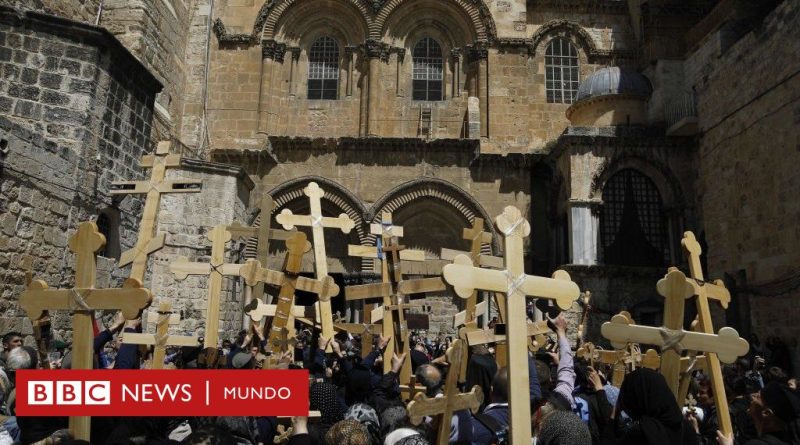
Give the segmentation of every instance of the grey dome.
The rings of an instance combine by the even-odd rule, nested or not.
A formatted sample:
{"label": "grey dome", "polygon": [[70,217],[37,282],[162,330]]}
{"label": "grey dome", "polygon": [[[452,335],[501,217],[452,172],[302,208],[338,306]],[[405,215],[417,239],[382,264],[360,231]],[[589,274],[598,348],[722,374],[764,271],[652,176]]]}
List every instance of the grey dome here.
{"label": "grey dome", "polygon": [[627,94],[645,97],[649,97],[651,90],[650,83],[646,77],[632,69],[628,68],[612,67],[605,67],[597,70],[583,81],[578,89],[576,102],[589,98],[606,95]]}

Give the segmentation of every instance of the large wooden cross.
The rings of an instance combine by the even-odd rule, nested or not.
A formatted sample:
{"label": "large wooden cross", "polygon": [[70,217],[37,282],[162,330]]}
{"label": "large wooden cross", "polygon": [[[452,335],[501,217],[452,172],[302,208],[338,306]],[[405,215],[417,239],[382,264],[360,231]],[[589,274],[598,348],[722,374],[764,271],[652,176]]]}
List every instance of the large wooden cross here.
{"label": "large wooden cross", "polygon": [[[72,369],[93,369],[93,331],[92,320],[94,310],[120,310],[125,318],[129,320],[137,318],[141,310],[150,304],[152,296],[149,290],[142,288],[141,282],[134,278],[128,278],[121,289],[96,289],[96,253],[104,246],[106,241],[94,222],[85,222],[80,224],[78,230],[69,240],[70,250],[75,253],[75,286],[70,289],[49,289],[44,281],[34,279],[20,297],[19,304],[31,320],[38,320],[46,310],[64,310],[73,311],[72,322],[73,335],[72,362]],[[70,417],[69,427],[75,439],[90,440],[90,417]]]}
{"label": "large wooden cross", "polygon": [[[683,330],[683,324],[685,300],[694,294],[693,287],[688,283],[684,274],[675,268],[670,268],[666,276],[657,283],[657,292],[664,297],[664,327],[673,330]],[[660,371],[677,400],[680,404],[679,391],[679,384],[681,364],[681,354],[673,348],[663,352]]]}
{"label": "large wooden cross", "polygon": [[[392,339],[387,346],[383,354],[384,372],[388,372],[391,368],[391,359],[394,353],[401,354],[409,352],[408,335],[408,328],[405,321],[405,310],[410,306],[403,301],[403,297],[398,288],[402,281],[401,260],[405,258],[412,260],[424,260],[424,252],[407,250],[404,246],[398,244],[398,238],[402,236],[404,232],[402,227],[393,224],[391,212],[384,212],[381,217],[381,224],[373,223],[370,227],[371,233],[379,236],[376,247],[353,246],[349,247],[349,254],[356,256],[368,257],[380,259],[382,282],[362,285],[348,286],[345,290],[345,297],[347,301],[363,300],[381,298],[383,303],[382,314],[383,336]],[[399,380],[401,384],[407,384],[411,374],[410,360],[405,360],[400,371]],[[377,317],[373,316],[370,321],[374,323]],[[411,252],[404,255],[403,252]]]}
{"label": "large wooden cross", "polygon": [[168,302],[161,302],[158,307],[155,334],[123,332],[121,336],[122,342],[127,344],[148,345],[154,346],[151,369],[162,369],[164,365],[164,360],[167,346],[183,346],[194,347],[199,345],[199,338],[196,336],[188,336],[170,335],[168,331],[170,325],[175,325],[179,323],[180,315],[172,312],[171,304]]}
{"label": "large wooden cross", "polygon": [[319,301],[329,301],[331,297],[338,295],[339,289],[332,277],[325,275],[318,279],[312,279],[298,276],[302,266],[302,256],[312,248],[305,234],[301,232],[296,232],[286,241],[287,251],[283,273],[260,267],[259,260],[249,260],[245,266],[240,270],[240,275],[244,278],[247,285],[252,286],[258,283],[266,283],[280,286],[277,303],[268,339],[268,347],[275,357],[285,350],[279,343],[283,335],[284,330],[289,330],[288,326],[294,304],[295,290],[302,290],[317,294]]}
{"label": "large wooden cross", "polygon": [[[565,271],[556,271],[551,278],[542,277],[524,274],[523,240],[530,232],[530,226],[516,207],[508,206],[496,219],[496,225],[505,238],[505,270],[491,270],[474,267],[468,256],[457,256],[452,264],[444,266],[443,273],[444,279],[453,286],[457,294],[463,298],[468,298],[475,289],[504,293],[506,297],[507,350],[509,379],[509,388],[526,388],[529,382],[526,307],[526,296],[553,299],[561,309],[568,310],[580,294],[580,290]],[[530,403],[528,391],[509,391],[511,444],[516,445],[530,444],[531,439]]]}
{"label": "large wooden cross", "polygon": [[204,348],[218,348],[219,335],[220,302],[223,280],[225,276],[238,276],[242,265],[225,263],[225,247],[227,242],[231,240],[231,235],[225,225],[217,225],[206,235],[212,244],[210,263],[191,262],[185,257],[181,257],[170,264],[170,270],[178,281],[182,281],[189,275],[208,275],[208,292],[204,344]]}
{"label": "large wooden cross", "polygon": [[111,184],[110,195],[141,194],[146,194],[146,198],[139,229],[136,245],[121,255],[118,265],[122,267],[132,263],[130,277],[143,282],[146,269],[148,256],[163,247],[165,242],[165,234],[161,233],[155,234],[157,216],[159,211],[161,195],[165,193],[185,193],[200,192],[202,181],[186,180],[166,180],[166,169],[180,167],[181,155],[169,153],[170,141],[163,141],[158,143],[155,154],[143,156],[139,166],[143,168],[152,168],[151,177],[148,181],[118,181]]}
{"label": "large wooden cross", "polygon": [[[291,230],[296,226],[310,226],[312,230],[316,278],[321,280],[328,276],[328,270],[326,250],[324,228],[337,228],[347,235],[353,228],[355,224],[344,212],[335,218],[322,216],[321,200],[325,193],[315,182],[310,182],[304,190],[305,195],[309,197],[310,207],[310,215],[293,215],[290,209],[285,209],[276,217],[276,221],[287,230]],[[332,312],[330,300],[319,300],[317,303],[318,313],[322,327],[322,336],[326,338],[333,338],[334,333]],[[329,344],[327,352],[331,351]]]}
{"label": "large wooden cross", "polygon": [[[707,334],[713,334],[713,326],[709,304],[709,299],[717,300],[726,309],[730,301],[730,294],[721,280],[717,280],[712,283],[705,281],[700,259],[702,249],[692,232],[686,231],[682,242],[682,246],[685,252],[689,266],[691,278],[688,282],[692,285],[698,314],[698,331]],[[721,431],[726,435],[732,433],[732,426],[724,387],[724,383],[720,363],[723,358],[712,351],[706,351],[706,365],[713,389],[713,396],[716,406]],[[749,345],[741,355],[747,352]]]}
{"label": "large wooden cross", "polygon": [[442,397],[429,398],[423,393],[417,393],[407,407],[409,418],[412,424],[417,425],[421,423],[425,416],[439,416],[436,444],[447,444],[449,440],[452,416],[455,411],[469,409],[473,414],[477,413],[483,400],[483,394],[480,386],[476,385],[467,393],[459,393],[457,385],[460,365],[459,363],[463,356],[462,349],[466,347],[461,339],[456,339],[446,352],[449,367],[444,383],[444,393]]}
{"label": "large wooden cross", "polygon": [[[636,342],[661,346],[663,354],[670,350],[675,350],[679,355],[683,350],[702,351],[706,353],[707,363],[712,363],[708,357],[713,356],[718,366],[720,361],[727,363],[733,363],[738,357],[747,353],[749,346],[746,340],[741,339],[735,329],[723,326],[718,335],[707,333],[668,329],[663,327],[637,326],[630,325],[628,318],[617,315],[612,318],[611,322],[605,322],[601,328],[602,335],[611,341],[615,347],[626,342]],[[723,412],[717,403],[718,414],[720,423],[720,431],[726,435],[732,432],[729,414],[727,409]],[[724,399],[724,387],[718,389],[715,386],[714,391],[721,391]]]}

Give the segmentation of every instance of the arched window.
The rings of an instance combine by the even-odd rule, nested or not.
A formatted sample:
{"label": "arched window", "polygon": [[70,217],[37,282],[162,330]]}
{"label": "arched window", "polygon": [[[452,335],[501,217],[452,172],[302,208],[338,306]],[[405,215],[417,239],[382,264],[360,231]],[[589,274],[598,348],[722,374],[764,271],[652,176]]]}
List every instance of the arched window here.
{"label": "arched window", "polygon": [[338,95],[339,65],[339,48],[337,42],[330,37],[324,36],[315,40],[310,49],[309,54],[308,88],[307,95],[308,99],[337,99]]}
{"label": "arched window", "polygon": [[576,97],[579,86],[579,70],[578,53],[576,47],[566,39],[562,38],[555,38],[549,42],[545,56],[546,94],[548,103],[572,103]]}
{"label": "arched window", "polygon": [[636,170],[630,168],[621,170],[608,180],[603,191],[603,205],[600,226],[602,241],[604,263],[631,266],[662,266],[669,260],[669,250],[665,227],[665,214],[660,194],[654,183],[647,177]]}
{"label": "arched window", "polygon": [[413,52],[413,72],[412,76],[413,86],[413,100],[437,101],[443,99],[443,56],[441,47],[437,41],[429,37],[421,39],[414,47]]}
{"label": "arched window", "polygon": [[110,207],[100,211],[95,222],[98,227],[99,232],[105,236],[106,240],[106,244],[97,254],[104,257],[109,258],[119,259],[121,252],[119,230],[119,210]]}

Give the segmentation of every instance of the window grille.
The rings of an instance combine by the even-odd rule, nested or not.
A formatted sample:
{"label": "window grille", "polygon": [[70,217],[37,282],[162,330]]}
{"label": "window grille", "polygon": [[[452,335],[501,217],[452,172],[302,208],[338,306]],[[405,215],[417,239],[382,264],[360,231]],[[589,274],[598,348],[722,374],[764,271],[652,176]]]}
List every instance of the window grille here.
{"label": "window grille", "polygon": [[330,37],[324,36],[315,40],[310,49],[309,54],[308,89],[308,99],[337,99],[338,95],[339,65],[339,47],[335,40]]}
{"label": "window grille", "polygon": [[600,225],[603,250],[603,261],[607,264],[613,264],[635,266],[658,266],[666,264],[669,260],[669,252],[665,226],[666,219],[661,197],[655,184],[646,176],[633,169],[624,169],[609,179],[603,191],[603,205]]}
{"label": "window grille", "polygon": [[443,99],[443,56],[441,46],[432,38],[426,37],[418,42],[413,49],[413,72],[412,76],[413,88],[413,100],[437,101]]}
{"label": "window grille", "polygon": [[577,48],[567,40],[563,38],[556,38],[551,40],[547,48],[545,56],[546,89],[547,103],[572,103],[575,99],[579,86],[579,66]]}

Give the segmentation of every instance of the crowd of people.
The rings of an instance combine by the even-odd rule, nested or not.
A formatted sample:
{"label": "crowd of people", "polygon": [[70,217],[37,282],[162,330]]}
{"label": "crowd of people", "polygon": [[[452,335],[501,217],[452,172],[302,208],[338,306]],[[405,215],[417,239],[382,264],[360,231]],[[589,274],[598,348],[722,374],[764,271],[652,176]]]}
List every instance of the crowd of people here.
{"label": "crowd of people", "polygon": [[[297,334],[294,354],[287,353],[279,358],[282,367],[307,369],[310,375],[310,410],[321,412],[318,418],[295,417],[287,420],[262,416],[238,417],[96,417],[92,419],[92,444],[273,444],[281,422],[291,422],[292,431],[287,440],[292,445],[408,445],[433,443],[441,421],[450,423],[450,444],[501,445],[509,442],[509,392],[521,388],[509,388],[507,368],[498,368],[492,345],[471,346],[463,391],[479,385],[485,397],[478,412],[456,411],[450,419],[427,418],[419,425],[411,425],[397,378],[405,360],[409,360],[416,380],[428,397],[443,397],[448,364],[445,352],[453,339],[427,340],[423,332],[411,336],[411,352],[391,357],[391,371],[383,373],[383,351],[392,339],[378,336],[368,354],[361,354],[359,339],[343,332],[328,340],[315,331],[303,330]],[[735,432],[727,437],[719,431],[712,386],[707,376],[696,372],[689,391],[698,403],[680,407],[659,372],[641,368],[627,374],[620,388],[612,386],[607,378],[611,370],[575,359],[568,338],[568,323],[561,314],[550,321],[555,339],[553,345],[529,356],[529,394],[533,440],[537,445],[676,444],[767,445],[800,444],[800,402],[787,353],[765,354],[756,338],[755,350],[724,370],[725,391]],[[0,445],[16,443],[28,444],[87,443],[70,438],[65,417],[15,417],[15,375],[18,370],[41,368],[40,352],[23,344],[23,335],[11,331],[3,336],[0,363]],[[254,329],[222,342],[219,348],[185,347],[168,351],[164,366],[191,369],[218,368],[257,369],[267,357],[264,340]],[[126,321],[119,316],[94,338],[95,368],[134,369],[146,367],[151,357],[146,348],[119,342],[119,332],[141,332],[140,320]],[[71,368],[69,344],[51,340],[47,356],[50,368]]]}

